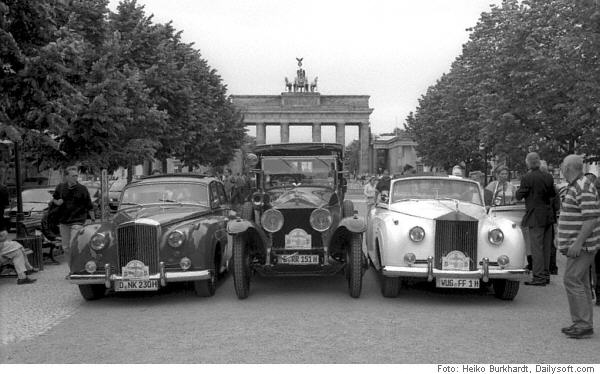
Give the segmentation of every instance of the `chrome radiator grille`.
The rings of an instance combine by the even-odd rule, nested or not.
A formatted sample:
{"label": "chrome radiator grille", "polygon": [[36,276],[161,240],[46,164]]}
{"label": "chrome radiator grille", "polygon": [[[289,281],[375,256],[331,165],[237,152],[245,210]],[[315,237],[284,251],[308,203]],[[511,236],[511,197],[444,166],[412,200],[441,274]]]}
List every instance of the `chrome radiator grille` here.
{"label": "chrome radiator grille", "polygon": [[456,250],[462,252],[471,259],[470,266],[470,270],[476,270],[477,266],[477,243],[478,221],[458,221],[436,220],[435,249],[435,266],[438,270],[442,268],[442,256],[446,256],[450,252]]}
{"label": "chrome radiator grille", "polygon": [[132,224],[121,225],[117,230],[118,258],[118,267],[117,272],[121,273],[122,267],[132,260],[137,260],[141,261],[148,266],[151,274],[159,271],[159,253],[158,234],[159,226],[143,224]]}

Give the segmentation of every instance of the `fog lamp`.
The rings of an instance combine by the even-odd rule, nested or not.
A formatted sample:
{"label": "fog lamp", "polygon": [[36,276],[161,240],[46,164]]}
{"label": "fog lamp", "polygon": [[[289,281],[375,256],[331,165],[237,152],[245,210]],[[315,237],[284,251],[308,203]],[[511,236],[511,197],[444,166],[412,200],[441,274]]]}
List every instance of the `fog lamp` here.
{"label": "fog lamp", "polygon": [[269,232],[273,233],[278,231],[282,228],[284,220],[283,214],[279,210],[273,209],[269,209],[264,212],[261,218],[261,223],[264,229]]}
{"label": "fog lamp", "polygon": [[508,265],[510,261],[509,257],[505,255],[502,255],[498,257],[497,260],[498,265],[503,268]]}
{"label": "fog lamp", "polygon": [[418,226],[414,226],[409,232],[409,236],[411,240],[415,242],[419,242],[423,240],[425,236],[425,233],[423,228]]}
{"label": "fog lamp", "polygon": [[184,257],[182,258],[181,259],[179,263],[182,270],[188,270],[191,266],[191,261],[189,258],[185,257]]}
{"label": "fog lamp", "polygon": [[167,240],[169,245],[174,248],[181,246],[184,240],[184,234],[180,231],[176,230],[172,232],[169,235]]}
{"label": "fog lamp", "polygon": [[329,229],[332,223],[332,218],[328,209],[319,208],[314,210],[311,214],[309,222],[310,222],[312,228],[319,232],[323,232]]}
{"label": "fog lamp", "polygon": [[106,245],[106,238],[104,234],[100,233],[96,233],[91,237],[90,242],[90,246],[93,250],[98,251],[103,249]]}
{"label": "fog lamp", "polygon": [[96,272],[97,268],[97,266],[95,262],[93,261],[88,261],[85,265],[85,269],[88,273],[92,274],[92,273]]}
{"label": "fog lamp", "polygon": [[416,261],[416,257],[414,253],[406,253],[404,256],[404,262],[410,266],[414,264]]}
{"label": "fog lamp", "polygon": [[496,228],[491,230],[490,230],[488,234],[488,239],[491,244],[495,245],[499,245],[503,242],[504,236],[504,235],[501,229]]}

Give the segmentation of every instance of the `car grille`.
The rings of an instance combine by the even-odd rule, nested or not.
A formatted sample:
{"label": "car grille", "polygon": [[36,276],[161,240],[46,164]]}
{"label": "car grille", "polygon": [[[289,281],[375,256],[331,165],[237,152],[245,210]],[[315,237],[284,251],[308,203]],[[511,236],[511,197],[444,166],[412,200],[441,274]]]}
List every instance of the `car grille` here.
{"label": "car grille", "polygon": [[312,228],[310,224],[310,216],[312,212],[312,209],[282,209],[281,211],[284,217],[284,223],[282,229],[277,232],[273,233],[273,248],[285,248],[285,235],[290,233],[294,229],[299,227],[311,235],[311,244],[312,248],[319,248],[323,247],[322,240],[322,234]]}
{"label": "car grille", "polygon": [[455,250],[462,252],[471,259],[470,266],[470,270],[476,270],[477,266],[477,243],[478,221],[474,220],[448,221],[449,220],[436,220],[435,249],[435,267],[442,270],[442,257]]}
{"label": "car grille", "polygon": [[118,268],[117,272],[121,273],[122,267],[132,260],[139,260],[149,267],[150,274],[159,272],[159,255],[158,234],[159,226],[129,223],[120,226],[117,230],[118,256]]}

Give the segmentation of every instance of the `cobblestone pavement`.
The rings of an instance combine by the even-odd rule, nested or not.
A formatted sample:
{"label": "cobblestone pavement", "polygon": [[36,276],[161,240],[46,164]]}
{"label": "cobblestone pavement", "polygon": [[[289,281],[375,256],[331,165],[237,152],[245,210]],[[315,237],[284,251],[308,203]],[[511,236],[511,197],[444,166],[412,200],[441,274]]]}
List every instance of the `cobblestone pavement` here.
{"label": "cobblestone pavement", "polygon": [[4,345],[16,342],[43,334],[70,316],[74,314],[83,302],[76,287],[68,283],[63,277],[68,273],[68,268],[62,256],[56,259],[62,260],[61,265],[45,265],[44,270],[29,276],[38,280],[35,284],[27,285],[16,285],[16,277],[4,277],[0,278],[0,333],[0,344]]}

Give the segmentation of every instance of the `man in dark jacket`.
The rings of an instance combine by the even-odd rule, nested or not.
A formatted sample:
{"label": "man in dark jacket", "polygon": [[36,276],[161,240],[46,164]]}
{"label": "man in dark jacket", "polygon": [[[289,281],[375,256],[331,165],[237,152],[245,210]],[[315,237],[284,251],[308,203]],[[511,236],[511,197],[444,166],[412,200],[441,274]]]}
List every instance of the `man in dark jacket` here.
{"label": "man in dark jacket", "polygon": [[0,183],[0,227],[8,227],[8,223],[7,221],[5,222],[4,216],[4,212],[7,206],[9,206],[9,192],[6,186]]}
{"label": "man in dark jacket", "polygon": [[521,225],[528,228],[531,246],[533,273],[533,277],[531,281],[525,282],[526,285],[539,286],[544,286],[550,282],[550,275],[549,270],[552,241],[552,231],[555,220],[554,213],[552,206],[552,200],[556,195],[553,178],[549,173],[545,173],[540,170],[540,158],[537,153],[533,152],[526,155],[526,162],[529,172],[522,177],[518,191],[516,193],[517,200],[525,198],[526,211]]}
{"label": "man in dark jacket", "polygon": [[91,218],[92,222],[95,222],[95,217],[93,205],[87,188],[78,183],[78,171],[77,167],[69,167],[66,171],[66,182],[58,185],[53,195],[53,203],[61,207],[60,211],[59,226],[60,230],[61,242],[64,253],[68,256],[70,265],[71,246],[72,241],[86,222],[88,214]]}

